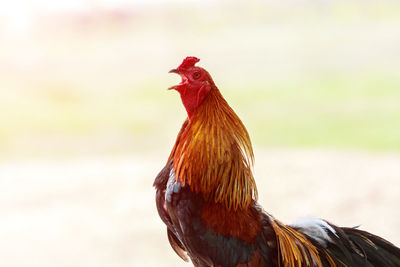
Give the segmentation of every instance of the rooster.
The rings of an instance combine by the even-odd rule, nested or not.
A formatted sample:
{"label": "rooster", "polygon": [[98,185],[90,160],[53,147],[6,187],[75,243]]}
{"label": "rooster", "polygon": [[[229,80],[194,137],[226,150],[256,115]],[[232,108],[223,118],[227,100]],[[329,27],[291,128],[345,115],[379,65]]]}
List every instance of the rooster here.
{"label": "rooster", "polygon": [[382,238],[357,228],[338,227],[322,219],[305,219],[291,225],[285,225],[263,210],[257,202],[257,187],[252,173],[253,151],[248,132],[242,122],[225,100],[208,72],[204,69],[194,65],[200,60],[195,57],[186,57],[179,67],[169,72],[181,75],[182,82],[169,88],[178,91],[188,116],[182,126],[165,167],[161,170],[154,182],[156,190],[156,203],[159,215],[167,227],[167,236],[174,251],[185,261],[191,260],[194,266],[218,266],[223,267],[246,266],[286,266],[290,267],[305,266],[361,266],[400,266],[400,249]]}

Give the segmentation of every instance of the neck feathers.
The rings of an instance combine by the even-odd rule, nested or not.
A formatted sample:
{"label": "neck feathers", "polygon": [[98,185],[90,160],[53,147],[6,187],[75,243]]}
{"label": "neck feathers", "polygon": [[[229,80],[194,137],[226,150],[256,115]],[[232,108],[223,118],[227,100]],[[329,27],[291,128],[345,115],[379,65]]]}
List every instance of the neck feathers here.
{"label": "neck feathers", "polygon": [[251,168],[253,164],[253,152],[249,136],[245,127],[239,118],[229,106],[217,88],[213,87],[190,119],[186,120],[182,127],[170,156],[169,160],[173,160],[173,167],[177,178],[183,184],[188,184],[192,190],[203,195],[206,200],[212,200],[216,203],[224,204],[227,209],[246,209],[257,196],[257,191]]}

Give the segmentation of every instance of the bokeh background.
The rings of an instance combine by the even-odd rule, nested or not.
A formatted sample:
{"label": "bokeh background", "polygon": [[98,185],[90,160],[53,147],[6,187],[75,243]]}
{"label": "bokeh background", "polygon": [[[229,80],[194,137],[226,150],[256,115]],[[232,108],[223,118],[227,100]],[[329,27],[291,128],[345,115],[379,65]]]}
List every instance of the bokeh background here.
{"label": "bokeh background", "polygon": [[191,266],[182,262],[169,247],[164,227],[156,212],[152,182],[165,163],[185,114],[177,93],[165,90],[180,79],[166,72],[177,66],[185,56],[192,55],[201,58],[200,65],[209,70],[223,94],[247,126],[256,152],[255,172],[261,203],[267,211],[287,224],[303,216],[318,216],[344,226],[360,225],[400,246],[400,73],[400,3],[396,1],[283,0],[257,1],[90,0],[85,1],[39,0],[0,1],[0,266]]}

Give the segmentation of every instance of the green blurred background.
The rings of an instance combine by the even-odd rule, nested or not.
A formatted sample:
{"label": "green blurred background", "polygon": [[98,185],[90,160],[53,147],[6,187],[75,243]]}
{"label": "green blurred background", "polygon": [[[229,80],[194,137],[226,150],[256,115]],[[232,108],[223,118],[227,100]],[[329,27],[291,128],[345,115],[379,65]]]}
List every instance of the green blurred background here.
{"label": "green blurred background", "polygon": [[177,129],[185,115],[178,96],[164,90],[179,78],[166,74],[169,69],[178,65],[184,56],[195,55],[211,73],[225,96],[245,121],[257,146],[357,148],[371,150],[400,150],[400,5],[395,1],[295,1],[249,2],[245,1],[221,2],[191,2],[181,3],[170,1],[111,4],[107,5],[99,1],[84,2],[75,7],[67,3],[49,11],[46,2],[25,2],[29,7],[16,6],[11,12],[2,8],[0,65],[1,83],[0,152],[3,157],[40,155],[44,156],[131,152],[139,148],[145,153],[166,143],[172,136],[169,132]]}
{"label": "green blurred background", "polygon": [[[259,180],[270,178],[276,189],[265,193],[263,206],[269,211],[267,203],[276,201],[282,205],[271,207],[277,217],[292,220],[292,215],[331,216],[333,222],[358,224],[381,217],[390,217],[391,221],[379,219],[379,224],[364,224],[372,231],[390,223],[381,234],[399,245],[400,215],[394,203],[399,202],[400,148],[400,3],[396,1],[338,1],[333,0],[293,1],[161,1],[105,1],[20,0],[0,3],[0,182],[4,208],[0,223],[7,238],[0,245],[7,266],[167,266],[178,266],[179,260],[168,247],[163,227],[155,212],[151,181],[165,162],[185,114],[178,95],[165,89],[177,82],[179,78],[166,72],[178,65],[185,56],[192,55],[201,58],[200,64],[209,71],[225,97],[247,126],[256,150],[256,170],[263,175],[263,168],[272,170],[258,179],[261,197],[270,184]],[[330,192],[330,203],[341,203],[331,214],[324,199]],[[341,185],[336,189],[348,197],[332,193],[329,189],[333,180]],[[275,191],[277,197],[293,198],[292,204],[271,198]],[[20,258],[16,256],[22,242],[29,244],[21,253],[28,256]],[[155,258],[150,255],[161,248],[166,257]],[[103,231],[90,233],[90,229],[103,223]],[[353,188],[360,186],[360,197],[352,190],[346,191],[343,187]],[[72,258],[65,255],[73,246],[76,250]],[[311,191],[304,191],[314,183],[321,183]],[[45,251],[50,250],[57,255],[50,259]],[[65,244],[58,249],[52,246],[53,242]],[[367,182],[363,179],[369,172],[374,174]],[[51,226],[58,231],[44,234]],[[105,210],[103,203],[115,203]],[[356,209],[365,209],[358,218]],[[99,240],[109,245],[97,247]],[[302,204],[300,199],[309,199],[310,203]],[[112,212],[123,209],[119,217]],[[365,181],[369,186],[364,190],[361,186]],[[300,180],[310,176],[317,180]],[[300,175],[297,165],[305,170]],[[74,246],[83,241],[82,248]],[[116,233],[109,229],[123,229]],[[359,204],[346,211],[355,202]],[[30,250],[36,244],[39,250]],[[308,209],[298,207],[309,205]]]}

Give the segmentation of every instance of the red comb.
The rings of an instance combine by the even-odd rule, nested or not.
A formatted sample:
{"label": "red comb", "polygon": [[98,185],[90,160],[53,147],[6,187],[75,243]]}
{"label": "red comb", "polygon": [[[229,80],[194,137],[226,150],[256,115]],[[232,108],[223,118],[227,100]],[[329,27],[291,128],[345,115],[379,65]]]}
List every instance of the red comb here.
{"label": "red comb", "polygon": [[185,69],[191,67],[193,67],[196,63],[200,61],[201,60],[195,57],[186,57],[178,68],[179,69]]}

